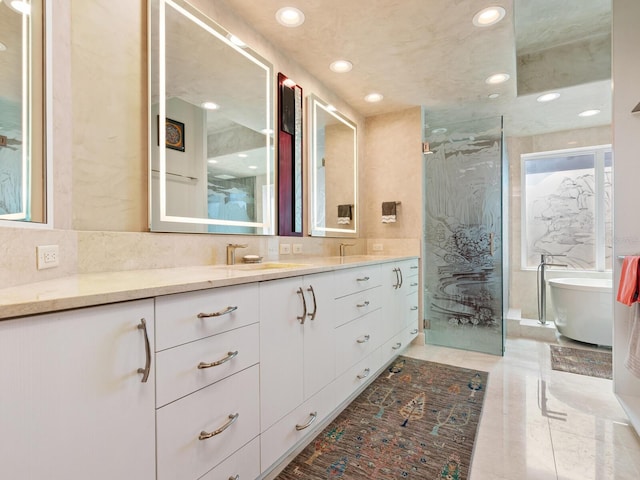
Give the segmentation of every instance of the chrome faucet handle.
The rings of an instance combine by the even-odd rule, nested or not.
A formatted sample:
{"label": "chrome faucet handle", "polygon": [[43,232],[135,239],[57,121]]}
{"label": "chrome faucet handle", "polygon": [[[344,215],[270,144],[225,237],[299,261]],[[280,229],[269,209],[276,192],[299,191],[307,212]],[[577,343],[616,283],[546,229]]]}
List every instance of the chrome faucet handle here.
{"label": "chrome faucet handle", "polygon": [[248,248],[248,244],[228,244],[227,246],[230,248]]}
{"label": "chrome faucet handle", "polygon": [[249,244],[227,244],[227,265],[234,265],[235,263],[235,250],[238,248],[247,248]]}

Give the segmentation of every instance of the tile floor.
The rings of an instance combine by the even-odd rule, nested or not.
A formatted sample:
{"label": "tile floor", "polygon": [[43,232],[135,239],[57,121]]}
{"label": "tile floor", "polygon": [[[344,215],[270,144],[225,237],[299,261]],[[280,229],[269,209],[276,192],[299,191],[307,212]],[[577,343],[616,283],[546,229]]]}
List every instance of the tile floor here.
{"label": "tile floor", "polygon": [[437,362],[488,371],[489,380],[471,468],[470,480],[532,480],[542,479],[573,480],[640,480],[640,439],[628,422],[612,391],[612,381],[552,370],[548,343],[520,338],[508,338],[504,357],[434,346],[411,345],[404,354],[409,356]]}

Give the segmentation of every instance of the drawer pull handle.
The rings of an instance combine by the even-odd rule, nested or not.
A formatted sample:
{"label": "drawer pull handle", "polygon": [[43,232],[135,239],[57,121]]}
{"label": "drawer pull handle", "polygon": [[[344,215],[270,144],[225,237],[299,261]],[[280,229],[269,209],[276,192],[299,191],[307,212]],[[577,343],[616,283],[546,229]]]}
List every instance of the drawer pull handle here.
{"label": "drawer pull handle", "polygon": [[313,312],[309,313],[308,315],[312,321],[315,320],[316,315],[318,307],[317,308],[317,303],[316,299],[315,292],[311,284],[307,290],[311,292],[314,306],[314,308]]}
{"label": "drawer pull handle", "polygon": [[410,332],[412,335],[414,334],[417,334],[418,333],[418,329],[417,328],[413,330]]}
{"label": "drawer pull handle", "polygon": [[145,319],[143,318],[137,328],[143,331],[144,335],[145,345],[145,368],[137,368],[137,372],[143,375],[141,382],[146,383],[148,379],[150,373],[151,363],[151,352],[149,339]]}
{"label": "drawer pull handle", "polygon": [[413,306],[409,309],[412,311],[414,311],[418,310],[418,306]]}
{"label": "drawer pull handle", "polygon": [[359,304],[355,305],[359,308],[363,308],[369,306],[370,304],[370,302],[369,301],[365,301],[365,302],[361,304]]}
{"label": "drawer pull handle", "polygon": [[200,313],[196,316],[199,318],[206,318],[224,316],[222,315],[228,314],[238,309],[238,307],[236,306],[228,306],[227,308],[218,312],[208,313]]}
{"label": "drawer pull handle", "polygon": [[370,335],[366,334],[368,335],[364,335],[364,337],[362,338],[357,339],[357,343],[359,343],[361,344],[369,341],[370,339]]}
{"label": "drawer pull handle", "polygon": [[307,308],[306,299],[302,288],[300,287],[297,291],[297,293],[301,295],[303,304],[303,312],[302,316],[297,316],[297,318],[300,322],[300,324],[304,325],[306,317],[307,317]]}
{"label": "drawer pull handle", "polygon": [[401,342],[397,342],[392,348],[392,349],[396,350],[400,348],[402,345],[402,343]]}
{"label": "drawer pull handle", "polygon": [[228,415],[229,420],[223,425],[219,428],[212,432],[202,431],[199,435],[199,440],[205,440],[217,435],[221,433],[234,423],[239,417],[239,413],[237,413]]}
{"label": "drawer pull handle", "polygon": [[310,417],[311,417],[308,422],[302,425],[298,424],[297,423],[295,427],[297,431],[303,430],[307,428],[314,423],[317,418],[317,410],[316,412],[312,412],[310,413]]}
{"label": "drawer pull handle", "polygon": [[418,284],[417,282],[413,282],[409,284],[411,285],[410,286],[414,287],[419,285]]}
{"label": "drawer pull handle", "polygon": [[365,276],[365,277],[355,279],[357,280],[355,281],[361,282],[365,282],[370,280],[370,277],[369,276]]}
{"label": "drawer pull handle", "polygon": [[410,269],[418,269],[418,266],[416,265],[412,265],[411,264]]}
{"label": "drawer pull handle", "polygon": [[237,350],[233,352],[229,351],[225,357],[217,361],[210,363],[201,362],[199,363],[197,368],[200,369],[204,369],[213,367],[218,366],[227,362],[233,358],[238,355],[239,351]]}
{"label": "drawer pull handle", "polygon": [[370,368],[366,368],[363,372],[363,373],[357,375],[358,380],[359,379],[363,379],[369,376],[370,372]]}

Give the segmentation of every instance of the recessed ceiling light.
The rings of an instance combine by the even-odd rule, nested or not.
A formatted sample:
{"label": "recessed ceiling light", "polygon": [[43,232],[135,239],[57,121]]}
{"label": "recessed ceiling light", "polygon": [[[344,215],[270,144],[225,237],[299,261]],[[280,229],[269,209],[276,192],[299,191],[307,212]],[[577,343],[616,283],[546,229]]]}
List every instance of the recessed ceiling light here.
{"label": "recessed ceiling light", "polygon": [[8,5],[15,11],[22,14],[30,15],[31,11],[31,6],[27,1],[21,0],[12,0]]}
{"label": "recessed ceiling light", "polygon": [[588,117],[596,115],[600,113],[600,110],[598,109],[591,109],[582,112],[578,114],[578,116],[583,117]]}
{"label": "recessed ceiling light", "polygon": [[493,25],[497,23],[503,19],[506,12],[504,8],[499,6],[491,6],[493,7],[488,7],[476,13],[472,20],[474,25],[480,27],[485,27]]}
{"label": "recessed ceiling light", "polygon": [[249,165],[248,168],[251,169],[257,169],[258,167],[254,165]]}
{"label": "recessed ceiling light", "polygon": [[287,78],[283,83],[284,85],[290,88],[294,87],[296,84],[296,82],[289,78]]}
{"label": "recessed ceiling light", "polygon": [[344,60],[338,60],[331,63],[329,68],[333,71],[337,73],[345,73],[351,71],[353,67],[353,65],[350,61]]}
{"label": "recessed ceiling light", "polygon": [[543,103],[547,102],[552,101],[560,97],[560,93],[556,92],[551,92],[549,93],[543,94],[538,97],[537,96],[537,101]]}
{"label": "recessed ceiling light", "polygon": [[6,51],[7,49],[6,45],[1,42],[0,43],[0,51]]}
{"label": "recessed ceiling light", "polygon": [[208,163],[213,164],[219,163],[218,162],[218,161],[214,159],[210,159],[209,158]]}
{"label": "recessed ceiling light", "polygon": [[447,132],[447,128],[441,127],[440,128],[436,128],[432,130],[432,134],[439,134]]}
{"label": "recessed ceiling light", "polygon": [[222,179],[223,180],[227,180],[237,178],[236,176],[225,174],[218,174],[220,175],[215,175],[214,178]]}
{"label": "recessed ceiling light", "polygon": [[207,110],[216,110],[220,109],[220,106],[217,104],[213,102],[207,101],[208,102],[203,102],[201,105],[201,107]]}
{"label": "recessed ceiling light", "polygon": [[238,153],[238,157],[243,158],[247,158],[248,156],[248,155],[244,153],[240,153],[239,155]]}
{"label": "recessed ceiling light", "polygon": [[230,33],[226,35],[230,42],[241,48],[246,48],[247,46],[241,39],[234,35]]}
{"label": "recessed ceiling light", "polygon": [[370,93],[364,97],[365,101],[372,103],[378,102],[380,101],[384,98],[382,94],[376,93]]}
{"label": "recessed ceiling light", "polygon": [[294,7],[284,7],[279,9],[276,13],[276,20],[282,25],[288,27],[297,27],[303,24],[305,19],[303,12],[298,9]]}
{"label": "recessed ceiling light", "polygon": [[507,81],[510,77],[510,75],[506,73],[498,73],[490,76],[485,80],[487,84],[491,84],[491,85],[503,83]]}
{"label": "recessed ceiling light", "polygon": [[491,99],[495,99],[499,97],[501,95],[498,93],[492,93],[488,95],[488,98]]}

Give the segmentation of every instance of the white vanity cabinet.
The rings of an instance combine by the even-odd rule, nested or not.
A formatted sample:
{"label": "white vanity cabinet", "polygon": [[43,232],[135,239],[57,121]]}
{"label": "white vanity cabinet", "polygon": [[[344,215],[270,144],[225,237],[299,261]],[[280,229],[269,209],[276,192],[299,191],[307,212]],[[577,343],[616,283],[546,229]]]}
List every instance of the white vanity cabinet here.
{"label": "white vanity cabinet", "polygon": [[385,339],[389,339],[410,326],[418,327],[418,297],[419,271],[417,258],[398,262],[387,263],[382,265],[383,275],[383,293],[385,298],[383,315],[385,319],[383,326]]}
{"label": "white vanity cabinet", "polygon": [[32,480],[48,478],[55,479],[122,479],[155,480],[155,366],[153,362],[154,322],[153,299],[148,299],[8,320],[0,323],[0,477],[8,479]]}

